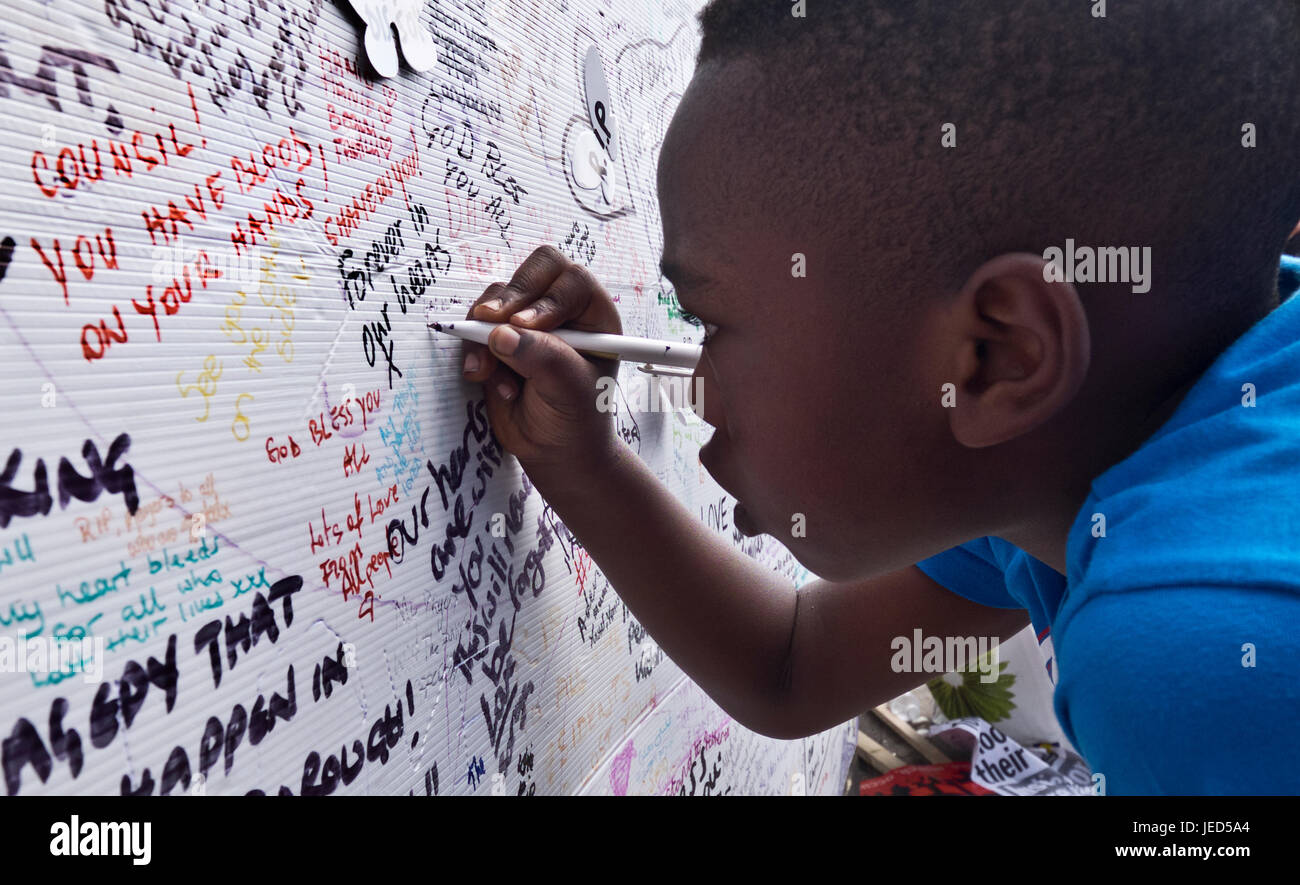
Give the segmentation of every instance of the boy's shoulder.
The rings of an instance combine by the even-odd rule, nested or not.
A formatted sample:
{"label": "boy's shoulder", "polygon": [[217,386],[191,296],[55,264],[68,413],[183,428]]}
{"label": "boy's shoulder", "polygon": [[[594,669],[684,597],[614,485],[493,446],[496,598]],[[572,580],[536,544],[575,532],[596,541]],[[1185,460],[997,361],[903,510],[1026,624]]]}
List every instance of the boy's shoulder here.
{"label": "boy's shoulder", "polygon": [[1300,268],[1300,260],[1286,258],[1282,266],[1282,303],[1226,349],[1194,384],[1169,420],[1136,451],[1097,478],[1069,533],[1067,575],[1071,594],[1059,617],[1093,593],[1164,587],[1208,587],[1300,590],[1300,406]]}
{"label": "boy's shoulder", "polygon": [[1291,720],[1279,728],[1275,710],[1292,710],[1297,696],[1293,668],[1300,655],[1300,637],[1292,628],[1300,612],[1300,301],[1300,261],[1285,260],[1281,275],[1282,303],[1221,354],[1188,393],[1168,422],[1133,454],[1097,478],[1071,530],[1068,548],[1068,590],[1052,627],[1060,677],[1054,704],[1064,731],[1097,772],[1105,773],[1119,793],[1300,793],[1300,768],[1286,763]]}

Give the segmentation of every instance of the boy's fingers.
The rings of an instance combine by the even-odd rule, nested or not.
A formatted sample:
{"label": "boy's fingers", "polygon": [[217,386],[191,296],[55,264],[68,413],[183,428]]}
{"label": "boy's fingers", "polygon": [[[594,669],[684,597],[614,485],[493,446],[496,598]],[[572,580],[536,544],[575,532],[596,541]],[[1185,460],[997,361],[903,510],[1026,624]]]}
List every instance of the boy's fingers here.
{"label": "boy's fingers", "polygon": [[466,319],[485,319],[496,320],[495,311],[501,300],[501,290],[505,288],[505,284],[500,282],[492,282],[467,310]]}
{"label": "boy's fingers", "polygon": [[486,346],[478,343],[463,341],[462,374],[469,381],[483,381],[498,367],[498,360]]}
{"label": "boy's fingers", "polygon": [[[475,342],[462,341],[462,374],[467,380],[479,382],[486,380],[499,363],[486,346]],[[474,318],[479,305],[499,297],[498,292],[504,288],[504,284],[497,282],[489,285],[484,292],[467,310],[466,319]]]}
{"label": "boy's fingers", "polygon": [[484,389],[486,394],[497,398],[507,403],[511,403],[517,399],[521,391],[521,380],[518,375],[506,366],[498,364],[496,370],[484,381]]}
{"label": "boy's fingers", "polygon": [[548,331],[563,325],[576,329],[621,334],[621,321],[612,301],[586,268],[571,263],[556,279],[542,296],[510,316],[509,323]]}
{"label": "boy's fingers", "polygon": [[571,262],[553,246],[545,245],[537,248],[521,263],[507,284],[493,283],[480,298],[471,315],[475,318],[504,323],[516,311],[526,307],[542,295],[563,272]]}
{"label": "boy's fingers", "polygon": [[[518,432],[515,427],[519,412],[517,411],[522,392],[522,380],[511,370],[499,362],[493,373],[485,379],[482,386],[487,415],[499,440],[505,436],[515,436]],[[508,399],[503,393],[509,393]]]}
{"label": "boy's fingers", "polygon": [[537,388],[537,392],[549,401],[559,403],[590,384],[591,364],[567,344],[555,336],[532,330],[516,328],[506,325],[495,329],[489,337],[489,346],[498,360]]}
{"label": "boy's fingers", "polygon": [[[553,246],[540,246],[518,268],[508,283],[492,282],[469,309],[467,318],[510,324],[507,332],[494,331],[488,348],[466,342],[463,349],[462,375],[468,380],[493,384],[503,364],[526,378],[539,377],[541,386],[538,392],[556,401],[563,396],[562,386],[567,383],[588,383],[591,364],[562,342],[542,334],[535,342],[523,329],[549,330],[565,325],[581,330],[622,333],[621,321],[612,300],[587,269],[573,263]],[[524,339],[531,339],[525,348]]]}

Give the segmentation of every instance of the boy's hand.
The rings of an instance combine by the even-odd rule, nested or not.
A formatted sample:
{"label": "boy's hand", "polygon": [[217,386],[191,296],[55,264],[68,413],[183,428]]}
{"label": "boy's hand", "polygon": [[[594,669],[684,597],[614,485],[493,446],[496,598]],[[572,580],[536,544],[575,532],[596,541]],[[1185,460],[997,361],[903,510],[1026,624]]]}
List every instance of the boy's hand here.
{"label": "boy's hand", "polygon": [[610,414],[597,410],[597,380],[603,376],[616,377],[618,360],[586,358],[560,339],[544,332],[563,326],[586,331],[622,334],[621,321],[611,297],[585,268],[573,263],[552,246],[540,246],[523,262],[507,284],[492,283],[469,310],[466,318],[510,324],[492,331],[488,346],[463,341],[465,378],[484,383],[488,415],[498,440],[527,470],[575,463],[596,464],[607,458],[616,445]]}

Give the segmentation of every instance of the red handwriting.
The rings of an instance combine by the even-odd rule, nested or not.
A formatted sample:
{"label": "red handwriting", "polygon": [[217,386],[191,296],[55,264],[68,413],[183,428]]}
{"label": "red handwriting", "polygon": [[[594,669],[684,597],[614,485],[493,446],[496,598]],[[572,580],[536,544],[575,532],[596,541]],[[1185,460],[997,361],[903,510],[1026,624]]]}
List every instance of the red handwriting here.
{"label": "red handwriting", "polygon": [[394,483],[378,500],[368,493],[364,512],[358,494],[354,493],[353,504],[341,521],[331,521],[322,507],[319,530],[311,520],[307,523],[312,554],[327,547],[346,548],[320,561],[321,578],[328,589],[336,585],[342,592],[345,601],[366,589],[358,614],[358,619],[369,615],[373,622],[374,579],[381,570],[386,571],[391,579],[390,551],[386,550],[366,556],[361,544],[362,532],[364,524],[375,524],[399,499],[397,487]]}
{"label": "red handwriting", "polygon": [[393,163],[359,194],[337,214],[325,220],[324,229],[327,240],[333,245],[338,245],[342,239],[347,238],[395,192],[395,188],[401,188],[404,201],[410,201],[404,184],[408,178],[420,175],[419,156],[419,145],[412,128],[413,149],[409,155]]}
{"label": "red handwriting", "polygon": [[460,239],[474,234],[490,232],[491,228],[490,222],[481,211],[481,206],[471,199],[464,199],[462,193],[455,189],[444,187],[447,208],[448,232],[452,239]]}
{"label": "red handwriting", "polygon": [[[132,132],[129,141],[118,142],[106,139],[102,146],[98,139],[92,139],[89,145],[82,143],[60,148],[52,165],[49,157],[39,150],[33,152],[31,163],[32,175],[37,186],[46,197],[55,198],[60,189],[74,191],[84,182],[101,180],[106,175],[132,177],[136,171],[149,172],[160,166],[170,166],[172,158],[184,158],[196,147],[198,143],[185,141],[177,134],[175,122],[168,122],[165,129],[148,132],[137,130]],[[143,164],[143,168],[138,170],[137,163]],[[195,108],[196,125],[199,117]]]}
{"label": "red handwriting", "polygon": [[[346,159],[355,160],[367,155],[372,155],[387,160],[391,154],[393,141],[392,137],[377,129],[366,116],[349,111],[336,109],[333,103],[328,103],[327,109],[331,129],[337,131],[343,127],[356,134],[352,136],[338,135],[334,137],[336,160],[342,161]],[[391,120],[391,112],[385,111],[387,118]],[[383,125],[387,125],[386,119]]]}
{"label": "red handwriting", "polygon": [[[308,419],[308,428],[313,445],[318,447],[336,435],[348,439],[359,437],[368,429],[370,420],[382,407],[382,390],[376,389],[359,396],[349,396],[337,405],[330,405],[327,394],[328,420],[325,411],[319,412],[317,417]],[[352,443],[345,448],[343,459],[344,476],[350,476],[359,473],[364,465],[371,461],[363,443]]]}
{"label": "red handwriting", "polygon": [[241,222],[236,222],[235,228],[230,235],[237,254],[242,254],[243,248],[255,248],[260,240],[268,241],[277,224],[285,220],[292,222],[299,219],[308,220],[314,215],[314,204],[301,193],[306,183],[303,178],[298,178],[295,184],[295,197],[277,188],[271,200],[264,202],[262,214],[252,211],[247,213],[247,232]]}
{"label": "red handwriting", "polygon": [[157,244],[157,234],[161,234],[164,244],[168,244],[178,233],[178,224],[185,224],[192,232],[194,225],[189,217],[190,213],[197,215],[202,221],[207,219],[209,199],[213,210],[220,210],[224,204],[224,187],[215,183],[222,173],[218,171],[206,177],[203,187],[196,183],[193,187],[193,199],[187,194],[183,196],[183,201],[189,210],[179,207],[175,201],[168,200],[166,212],[162,212],[157,207],[149,207],[141,213],[153,244]]}
{"label": "red handwriting", "polygon": [[[66,274],[60,242],[57,238],[53,239],[51,250],[54,257],[53,262],[34,236],[30,242],[44,264],[61,287],[65,301],[65,305],[69,304],[69,298]],[[78,236],[72,251],[73,258],[76,266],[86,280],[91,280],[94,274],[95,264],[95,252],[86,236]],[[98,233],[95,237],[95,247],[105,268],[116,269],[118,265],[115,244],[111,228],[106,228],[102,239]],[[107,242],[107,252],[105,248],[105,237]]]}
{"label": "red handwriting", "polygon": [[381,123],[386,127],[391,118],[391,113],[388,109],[396,105],[398,92],[392,87],[385,84],[378,84],[378,88],[382,93],[385,103],[380,103],[352,86],[364,87],[369,91],[374,91],[375,85],[362,78],[352,59],[343,57],[337,50],[331,49],[322,52],[318,47],[318,56],[322,63],[322,82],[334,97],[352,104],[372,114],[382,117]]}
{"label": "red handwriting", "polygon": [[[175,278],[167,285],[159,299],[167,315],[173,315],[178,312],[182,303],[187,303],[192,299],[194,285],[197,281],[200,288],[207,288],[207,280],[219,278],[222,274],[217,268],[210,266],[210,260],[205,250],[200,250],[192,265],[188,265],[182,269],[181,275]],[[142,315],[150,316],[155,327],[156,339],[161,342],[161,331],[154,296],[154,286],[146,285],[147,303],[143,305],[133,299],[132,303],[137,312]]]}
{"label": "red handwriting", "polygon": [[385,84],[372,84],[360,77],[352,60],[343,58],[337,50],[318,51],[322,72],[321,77],[330,97],[326,107],[331,131],[346,133],[334,136],[336,160],[357,159],[364,155],[374,155],[387,160],[391,154],[393,139],[386,132],[393,119],[392,109],[398,101],[397,90]]}
{"label": "red handwriting", "polygon": [[369,519],[372,524],[399,500],[397,487],[395,483],[389,487],[382,498],[376,499],[368,494],[368,501]]}
{"label": "red handwriting", "polygon": [[230,161],[240,193],[248,193],[258,185],[266,181],[273,169],[280,168],[290,172],[299,172],[311,165],[313,161],[313,147],[296,134],[291,126],[288,137],[282,137],[275,143],[265,143],[259,154],[249,151],[247,163],[240,156],[231,156]]}
{"label": "red handwriting", "polygon": [[345,477],[355,474],[360,472],[363,466],[371,460],[365,450],[364,443],[360,444],[361,453],[357,454],[357,444],[349,445],[345,451],[343,463],[343,468]]}
{"label": "red handwriting", "polygon": [[[121,316],[118,308],[115,304],[111,310],[117,324],[117,330],[113,330],[108,327],[106,320],[100,320],[99,325],[87,324],[83,327],[80,340],[83,348],[83,356],[89,361],[103,357],[110,346],[114,343],[124,343],[129,339]],[[88,335],[95,337],[95,347],[88,339]]]}
{"label": "red handwriting", "polygon": [[353,504],[341,521],[331,521],[327,516],[325,508],[321,509],[321,526],[319,531],[310,520],[308,526],[311,554],[324,547],[339,546],[347,542],[344,538],[350,534],[355,534],[357,539],[363,539],[363,525],[373,524],[389,509],[400,500],[397,485],[393,484],[388,487],[381,498],[376,499],[371,495],[367,494],[367,505],[364,511],[358,493],[354,492]]}
{"label": "red handwriting", "polygon": [[319,447],[325,440],[332,438],[333,434],[329,430],[325,428],[324,413],[320,413],[320,423],[318,424],[316,419],[309,419],[309,429],[312,439],[313,444]]}
{"label": "red handwriting", "polygon": [[[161,331],[158,316],[158,305],[162,305],[165,315],[175,315],[182,304],[192,300],[195,282],[202,289],[207,288],[208,280],[219,278],[221,273],[211,262],[206,252],[200,250],[193,262],[182,269],[181,274],[168,283],[156,302],[153,284],[146,286],[147,303],[142,304],[132,298],[132,305],[138,314],[151,317],[154,325],[157,340],[161,342]],[[104,357],[112,343],[127,343],[128,334],[118,308],[115,304],[111,310],[117,326],[117,331],[110,328],[105,320],[101,320],[97,327],[93,322],[83,326],[80,339],[85,360],[92,361]]]}
{"label": "red handwriting", "polygon": [[311,541],[311,552],[315,553],[319,548],[342,544],[345,532],[354,532],[358,538],[362,538],[362,530],[364,523],[359,495],[355,492],[353,507],[346,516],[342,524],[345,528],[340,528],[340,523],[336,521],[332,522],[328,519],[324,508],[321,509],[322,527],[319,533],[313,528],[312,522],[308,523],[309,536]]}
{"label": "red handwriting", "polygon": [[268,458],[271,463],[281,463],[293,458],[297,458],[301,453],[301,448],[289,435],[287,444],[275,445],[273,437],[268,437],[265,445]]}
{"label": "red handwriting", "polygon": [[457,246],[463,257],[465,268],[471,278],[478,280],[495,280],[502,275],[502,266],[508,262],[508,256],[503,256],[501,252],[491,247],[483,247],[477,251],[468,244],[462,243]]}
{"label": "red handwriting", "polygon": [[364,600],[358,611],[358,620],[368,615],[374,621],[373,602],[376,597],[373,592],[375,575],[383,568],[391,579],[390,554],[387,550],[370,555],[368,561],[359,541],[345,554],[319,562],[323,581],[328,589],[332,580],[337,579],[345,601],[355,595],[361,595],[363,585],[367,587]]}
{"label": "red handwriting", "polygon": [[369,417],[379,410],[382,400],[382,393],[380,389],[364,393],[363,397],[345,400],[344,406],[355,407],[360,414],[363,430],[368,430]]}
{"label": "red handwriting", "polygon": [[[382,401],[381,390],[369,391],[359,398],[350,397],[338,405],[329,407],[329,427],[336,432],[353,425],[357,420],[354,410],[359,413],[363,431],[368,429],[369,417],[380,408]],[[326,428],[325,411],[319,412],[319,422],[315,419],[309,419],[309,428],[313,442],[317,447],[334,435]]]}

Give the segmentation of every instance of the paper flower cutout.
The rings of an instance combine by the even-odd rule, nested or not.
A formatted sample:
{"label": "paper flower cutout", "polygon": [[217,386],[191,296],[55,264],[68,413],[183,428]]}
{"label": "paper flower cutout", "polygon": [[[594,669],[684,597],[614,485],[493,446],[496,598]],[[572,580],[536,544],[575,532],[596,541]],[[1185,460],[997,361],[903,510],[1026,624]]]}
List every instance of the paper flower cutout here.
{"label": "paper flower cutout", "polygon": [[[399,40],[402,55],[412,69],[418,72],[426,72],[432,69],[437,59],[436,47],[429,33],[420,23],[419,16],[424,0],[348,0],[351,5],[366,24],[363,39],[367,58],[380,76],[387,78],[396,76],[399,70],[397,44]],[[397,31],[398,41],[394,41],[393,28]]]}

